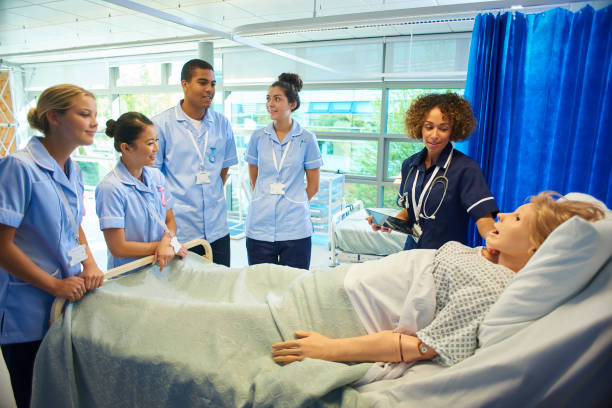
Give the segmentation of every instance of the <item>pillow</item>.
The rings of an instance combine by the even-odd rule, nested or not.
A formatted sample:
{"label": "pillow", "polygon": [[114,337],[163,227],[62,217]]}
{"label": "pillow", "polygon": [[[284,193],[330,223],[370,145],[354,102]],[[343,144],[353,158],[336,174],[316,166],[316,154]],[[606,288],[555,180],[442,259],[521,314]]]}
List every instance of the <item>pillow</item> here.
{"label": "pillow", "polygon": [[[591,222],[575,216],[562,224],[550,234],[526,265],[508,285],[500,297],[487,313],[480,326],[478,338],[481,347],[487,347],[507,338],[532,322],[547,314],[582,290],[597,273],[600,268],[612,256],[612,220],[609,216],[602,220]],[[571,199],[587,201],[584,197],[571,196]]]}

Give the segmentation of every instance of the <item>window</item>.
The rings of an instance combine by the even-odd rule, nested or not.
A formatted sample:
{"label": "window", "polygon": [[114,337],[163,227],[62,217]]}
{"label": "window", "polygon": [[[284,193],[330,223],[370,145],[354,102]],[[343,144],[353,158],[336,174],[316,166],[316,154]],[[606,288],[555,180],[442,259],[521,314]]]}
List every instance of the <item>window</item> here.
{"label": "window", "polygon": [[364,204],[365,207],[377,207],[377,186],[373,184],[369,184],[355,183],[346,182],[345,187],[345,203],[350,204],[357,200],[361,200]]}
{"label": "window", "polygon": [[386,178],[394,179],[400,175],[403,161],[414,154],[419,152],[423,149],[424,145],[422,142],[412,141],[406,137],[407,141],[390,141],[388,150],[389,152],[386,171]]}
{"label": "window", "polygon": [[119,109],[120,113],[135,111],[139,112],[150,118],[159,113],[171,107],[175,106],[178,102],[183,97],[183,93],[144,93],[140,94],[121,94],[119,97]]}
{"label": "window", "polygon": [[375,140],[333,140],[322,138],[318,138],[319,147],[321,151],[323,162],[322,170],[339,171],[346,174],[376,177],[376,165],[377,161],[378,145]]}
{"label": "window", "polygon": [[161,63],[145,63],[141,64],[119,65],[119,74],[116,85],[119,86],[133,86],[156,85],[161,85]]}
{"label": "window", "polygon": [[303,125],[313,132],[374,133],[380,132],[381,99],[381,89],[347,89],[345,90],[322,90],[304,91],[300,92],[301,106],[294,114],[297,120]]}

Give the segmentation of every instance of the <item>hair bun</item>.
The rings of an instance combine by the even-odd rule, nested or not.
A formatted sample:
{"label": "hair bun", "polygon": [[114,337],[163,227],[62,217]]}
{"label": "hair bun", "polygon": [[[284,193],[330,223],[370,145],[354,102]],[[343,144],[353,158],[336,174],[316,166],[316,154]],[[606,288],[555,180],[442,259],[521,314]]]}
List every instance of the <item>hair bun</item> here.
{"label": "hair bun", "polygon": [[43,125],[40,120],[38,116],[38,110],[35,106],[28,111],[27,118],[27,120],[30,126],[33,128],[38,130],[43,131]]}
{"label": "hair bun", "polygon": [[106,123],[106,128],[105,132],[108,137],[114,137],[117,122],[114,120],[112,119],[108,119]]}
{"label": "hair bun", "polygon": [[284,82],[291,84],[295,87],[298,92],[302,89],[303,85],[303,81],[301,79],[298,74],[292,73],[283,73],[279,75],[278,80]]}

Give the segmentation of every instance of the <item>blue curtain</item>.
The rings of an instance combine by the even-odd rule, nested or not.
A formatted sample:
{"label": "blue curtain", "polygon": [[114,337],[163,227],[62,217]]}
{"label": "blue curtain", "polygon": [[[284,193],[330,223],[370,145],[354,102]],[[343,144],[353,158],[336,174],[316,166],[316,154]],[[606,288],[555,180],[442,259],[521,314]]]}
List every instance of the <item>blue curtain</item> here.
{"label": "blue curtain", "polygon": [[[510,211],[541,190],[553,190],[563,194],[574,191],[587,193],[603,201],[612,209],[612,5],[597,11],[587,6],[576,13],[559,8],[536,14],[507,13],[499,15],[481,14],[476,18],[472,37],[465,96],[473,105],[478,126],[468,145],[469,155],[481,164],[485,178],[502,211]],[[480,243],[473,225],[469,239],[473,245]]]}

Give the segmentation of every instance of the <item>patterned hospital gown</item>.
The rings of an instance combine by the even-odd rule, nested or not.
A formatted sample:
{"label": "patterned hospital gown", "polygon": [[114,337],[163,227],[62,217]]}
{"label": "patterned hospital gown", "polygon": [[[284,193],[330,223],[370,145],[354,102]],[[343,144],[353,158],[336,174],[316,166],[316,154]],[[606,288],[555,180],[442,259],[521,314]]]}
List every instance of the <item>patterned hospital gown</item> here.
{"label": "patterned hospital gown", "polygon": [[507,284],[515,275],[513,271],[503,266],[494,264],[486,260],[479,254],[480,248],[471,248],[457,242],[447,242],[437,252],[434,260],[433,273],[436,290],[436,310],[434,319],[430,324],[417,332],[418,338],[438,352],[437,360],[444,365],[453,365],[474,354],[477,347],[477,338],[478,328],[485,315],[501,294]]}

